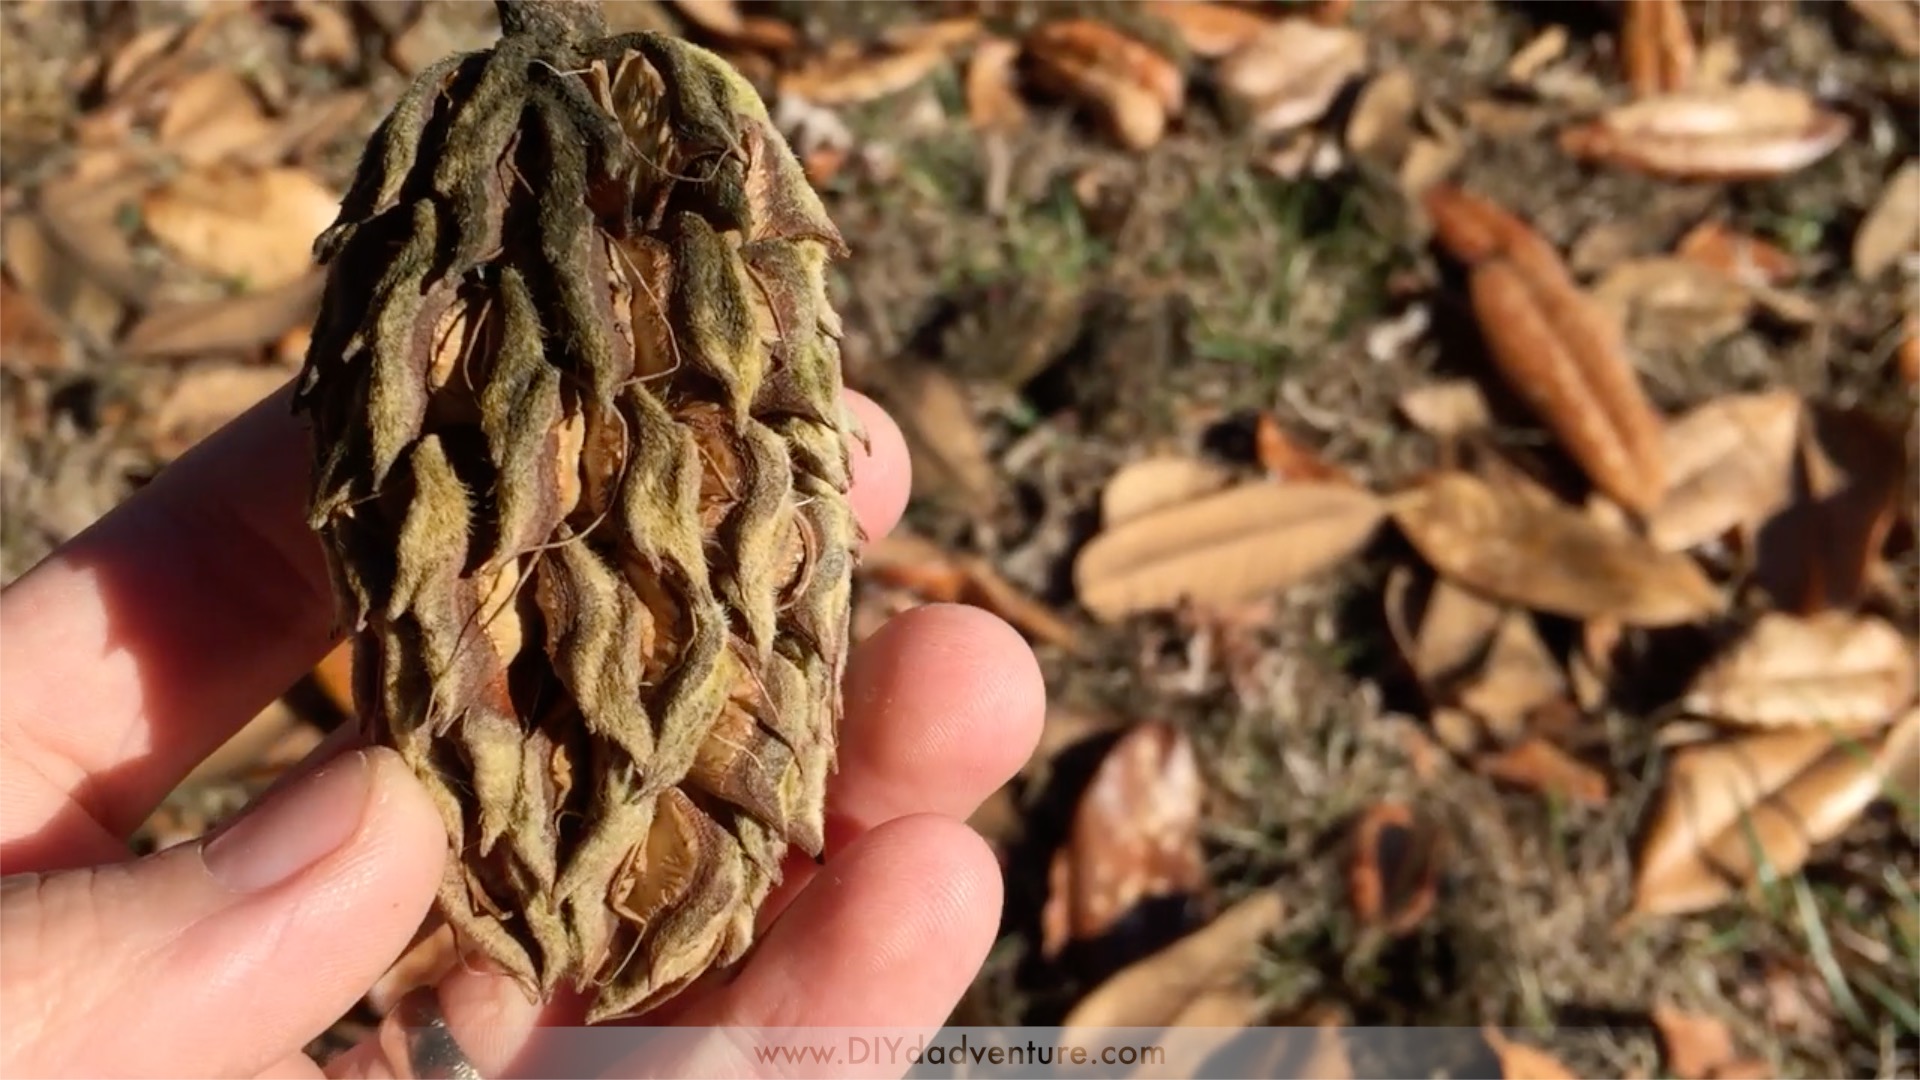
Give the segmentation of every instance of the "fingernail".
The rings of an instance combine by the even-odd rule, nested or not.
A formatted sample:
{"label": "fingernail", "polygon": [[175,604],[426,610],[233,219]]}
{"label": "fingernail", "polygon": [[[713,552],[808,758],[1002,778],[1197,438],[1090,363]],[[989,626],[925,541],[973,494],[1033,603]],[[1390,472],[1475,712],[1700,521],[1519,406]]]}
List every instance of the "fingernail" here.
{"label": "fingernail", "polygon": [[272,888],[333,853],[354,834],[363,817],[371,786],[371,772],[365,752],[356,751],[340,756],[294,786],[276,794],[216,834],[203,848],[202,859],[210,875],[225,888],[237,892],[256,892]]}

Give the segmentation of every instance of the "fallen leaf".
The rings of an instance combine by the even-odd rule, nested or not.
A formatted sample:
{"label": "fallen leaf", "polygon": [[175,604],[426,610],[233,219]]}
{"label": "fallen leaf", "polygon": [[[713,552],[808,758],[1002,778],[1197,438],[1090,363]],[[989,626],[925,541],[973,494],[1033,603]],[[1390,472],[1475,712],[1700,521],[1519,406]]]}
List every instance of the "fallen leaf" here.
{"label": "fallen leaf", "polygon": [[1905,255],[1920,250],[1920,159],[1909,159],[1885,184],[1878,199],[1861,223],[1853,238],[1851,253],[1854,272],[1861,280],[1872,281]]}
{"label": "fallen leaf", "polygon": [[1796,874],[1815,847],[1839,835],[1869,805],[1879,798],[1891,777],[1906,786],[1920,766],[1920,709],[1913,709],[1877,738],[1858,738],[1810,728],[1766,732],[1682,749],[1676,753],[1640,855],[1635,886],[1634,912],[1645,915],[1684,914],[1708,909],[1734,896],[1743,887]]}
{"label": "fallen leaf", "polygon": [[876,374],[879,384],[872,388],[901,427],[914,461],[912,484],[915,496],[943,502],[974,512],[985,512],[998,502],[1001,490],[999,477],[988,456],[985,440],[964,387],[953,375],[932,363],[903,361],[888,365]]}
{"label": "fallen leaf", "polygon": [[1050,92],[1067,96],[1092,109],[1110,134],[1128,149],[1143,150],[1155,145],[1164,134],[1168,121],[1184,109],[1185,77],[1173,63],[1146,44],[1100,22],[1080,17],[1046,21],[1029,32],[1023,46],[1032,63],[1037,83]]}
{"label": "fallen leaf", "polygon": [[1719,1067],[1736,1061],[1736,1052],[1732,1034],[1726,1023],[1718,1018],[1686,1012],[1663,1002],[1654,1006],[1649,1017],[1661,1038],[1667,1068],[1677,1080],[1713,1080]]}
{"label": "fallen leaf", "polygon": [[126,208],[138,205],[139,195],[149,187],[148,177],[137,173],[120,173],[90,180],[69,174],[48,180],[39,187],[36,202],[46,234],[63,253],[78,263],[88,277],[126,305],[144,306],[155,288],[154,275],[140,265],[120,221]]}
{"label": "fallen leaf", "polygon": [[1396,407],[1418,429],[1439,438],[1455,438],[1487,430],[1493,426],[1492,412],[1480,388],[1471,380],[1460,379],[1428,384],[1402,393]]}
{"label": "fallen leaf", "polygon": [[1364,71],[1367,61],[1365,37],[1350,28],[1324,26],[1297,17],[1276,22],[1219,62],[1213,74],[1224,96],[1244,118],[1252,132],[1273,135],[1312,123],[1325,114],[1343,88]]}
{"label": "fallen leaf", "polygon": [[188,366],[180,372],[152,413],[151,424],[156,452],[165,460],[177,456],[288,383],[292,375],[288,371],[255,365],[206,363]]}
{"label": "fallen leaf", "polygon": [[340,197],[308,171],[291,168],[248,169],[221,167],[186,174],[148,195],[143,204],[143,219],[147,230],[184,262],[216,276],[243,281],[250,290],[272,289],[304,276],[313,270],[312,246],[315,238],[336,220]]}
{"label": "fallen leaf", "polygon": [[887,27],[880,33],[880,41],[886,46],[896,49],[917,49],[923,47],[935,47],[945,51],[952,51],[971,44],[981,35],[985,27],[979,18],[968,15],[961,15],[924,21],[908,21]]}
{"label": "fallen leaf", "polygon": [[949,552],[930,541],[902,529],[869,545],[862,556],[861,574],[890,587],[912,590],[927,602],[969,604],[994,613],[1031,638],[1072,650],[1079,649],[1079,638],[1072,626],[1037,600],[1004,578],[990,561],[977,556]]}
{"label": "fallen leaf", "polygon": [[1848,0],[1848,4],[1855,14],[1871,25],[1901,52],[1910,57],[1920,56],[1920,3],[1915,0]]}
{"label": "fallen leaf", "polygon": [[1818,726],[1851,729],[1881,725],[1912,700],[1916,686],[1915,644],[1890,623],[1875,616],[1831,610],[1804,617],[1778,612],[1764,613],[1750,631],[1698,673],[1682,700],[1682,706],[1694,714],[1746,727]]}
{"label": "fallen leaf", "polygon": [[998,37],[985,39],[974,49],[966,71],[965,89],[969,119],[975,129],[982,131],[1011,131],[1024,125],[1028,115],[1027,107],[1015,89],[1019,45]]}
{"label": "fallen leaf", "polygon": [[1544,70],[1565,56],[1570,37],[1565,25],[1554,24],[1547,27],[1515,52],[1506,65],[1504,76],[1509,82],[1523,85],[1531,82]]}
{"label": "fallen leaf", "polygon": [[1108,482],[1102,493],[1101,515],[1104,527],[1110,529],[1135,518],[1222,491],[1234,481],[1234,473],[1226,466],[1196,458],[1173,455],[1162,455],[1134,461],[1120,468]]}
{"label": "fallen leaf", "polygon": [[1663,349],[1680,353],[1697,353],[1741,330],[1748,322],[1754,304],[1751,289],[1730,277],[1693,260],[1674,256],[1659,256],[1616,263],[1591,289],[1592,296],[1627,332],[1628,339],[1641,350]]}
{"label": "fallen leaf", "polygon": [[1654,545],[1666,551],[1683,551],[1721,536],[1738,527],[1759,524],[1787,505],[1793,496],[1795,463],[1803,415],[1802,401],[1795,392],[1780,390],[1720,398],[1706,403],[1674,420],[1666,427],[1663,454],[1672,479],[1664,499],[1647,517],[1647,535]]}
{"label": "fallen leaf", "polygon": [[135,322],[120,343],[121,354],[131,359],[170,358],[219,353],[248,352],[274,342],[310,321],[317,312],[324,283],[324,275],[316,269],[299,278],[272,288],[204,301],[160,305]]}
{"label": "fallen leaf", "polygon": [[1243,7],[1203,0],[1148,0],[1145,6],[1148,13],[1171,26],[1185,47],[1196,56],[1214,60],[1233,52],[1273,24],[1271,20]]}
{"label": "fallen leaf", "polygon": [[1482,1029],[1482,1036],[1499,1061],[1502,1080],[1577,1080],[1576,1075],[1556,1058],[1544,1051],[1509,1039],[1495,1027],[1489,1026]]}
{"label": "fallen leaf", "polygon": [[1170,607],[1184,600],[1203,605],[1226,603],[1281,589],[1324,571],[1360,552],[1371,539],[1383,515],[1380,500],[1365,490],[1342,484],[1272,484],[1265,482],[1240,486],[1127,521],[1096,536],[1075,559],[1074,579],[1083,606],[1105,622],[1140,612]]}
{"label": "fallen leaf", "polygon": [[1796,258],[1778,246],[1758,237],[1732,230],[1719,221],[1707,220],[1689,231],[1676,245],[1674,254],[1704,266],[1742,284],[1752,287],[1783,285],[1798,276],[1799,268]]}
{"label": "fallen leaf", "polygon": [[0,279],[0,369],[19,374],[46,374],[67,368],[73,362],[67,342],[53,318],[35,297],[17,288],[10,282]]}
{"label": "fallen leaf", "polygon": [[1102,760],[1077,805],[1066,844],[1054,853],[1050,868],[1048,895],[1041,912],[1041,955],[1055,959],[1070,943],[1094,941],[1112,932],[1146,900],[1197,896],[1206,886],[1206,875],[1198,832],[1205,791],[1191,743],[1179,729],[1151,721],[1136,726],[1121,737]]}
{"label": "fallen leaf", "polygon": [[304,63],[350,68],[358,64],[360,53],[357,33],[345,4],[326,0],[296,0],[293,11],[305,24],[296,47],[296,56]]}
{"label": "fallen leaf", "polygon": [[1419,86],[1410,70],[1403,68],[1392,68],[1369,79],[1356,96],[1347,124],[1345,135],[1347,150],[1357,157],[1382,163],[1391,163],[1403,159],[1416,136],[1415,121],[1420,105]]}
{"label": "fallen leaf", "polygon": [[1490,598],[1572,618],[1611,617],[1630,625],[1655,627],[1682,624],[1715,615],[1725,608],[1725,598],[1689,557],[1660,551],[1633,533],[1603,527],[1585,514],[1491,485],[1469,474],[1449,471],[1389,500],[1389,513],[1423,558],[1441,574]]}
{"label": "fallen leaf", "polygon": [[1610,786],[1604,774],[1571,756],[1550,741],[1536,736],[1501,751],[1483,756],[1476,763],[1477,770],[1494,780],[1527,790],[1556,796],[1591,807],[1604,807],[1610,798]]}
{"label": "fallen leaf", "polygon": [[1353,484],[1353,478],[1290,435],[1270,412],[1262,411],[1257,418],[1254,439],[1256,459],[1273,480],[1340,483]]}
{"label": "fallen leaf", "polygon": [[1170,1023],[1196,996],[1211,989],[1231,986],[1247,978],[1259,961],[1262,943],[1280,928],[1286,910],[1277,893],[1260,891],[1228,908],[1212,922],[1112,976],[1079,1001],[1062,1021],[1062,1045],[1087,1045],[1094,1032],[1116,1028],[1161,1026]]}
{"label": "fallen leaf", "polygon": [[1804,613],[1854,607],[1882,562],[1884,542],[1912,484],[1906,436],[1871,410],[1809,405],[1807,422],[1801,426],[1793,502],[1761,526],[1754,540],[1754,580],[1782,610]]}
{"label": "fallen leaf", "polygon": [[1504,744],[1522,737],[1530,717],[1539,707],[1564,698],[1568,691],[1566,676],[1542,642],[1530,612],[1509,609],[1502,617],[1481,666],[1460,682],[1453,702],[1479,719],[1488,733]]}
{"label": "fallen leaf", "polygon": [[160,146],[189,165],[209,165],[273,137],[277,125],[269,119],[250,86],[239,74],[222,66],[201,71],[173,87],[155,132]]}
{"label": "fallen leaf", "polygon": [[670,0],[671,5],[678,14],[699,29],[722,38],[730,39],[739,36],[744,28],[744,19],[735,0]]}
{"label": "fallen leaf", "polygon": [[1361,815],[1353,826],[1348,871],[1349,896],[1356,918],[1362,926],[1379,927],[1392,936],[1406,935],[1428,916],[1437,900],[1441,852],[1439,835],[1430,824],[1417,818],[1410,807],[1402,803],[1386,802],[1373,805]]}
{"label": "fallen leaf", "polygon": [[1691,81],[1696,58],[1694,39],[1680,0],[1637,0],[1622,6],[1621,47],[1628,81],[1637,96],[1684,90]]}
{"label": "fallen leaf", "polygon": [[1853,122],[1847,115],[1824,108],[1798,89],[1758,81],[1728,88],[1695,90],[1649,97],[1608,111],[1595,121],[1565,128],[1560,137],[1561,149],[1577,160],[1615,165],[1666,178],[1720,180],[1764,179],[1794,173],[1834,151],[1852,132]]}
{"label": "fallen leaf", "polygon": [[1473,309],[1494,364],[1505,381],[1554,434],[1599,490],[1629,509],[1644,513],[1659,501],[1666,485],[1665,467],[1659,456],[1663,421],[1646,396],[1624,344],[1618,320],[1576,285],[1557,252],[1530,227],[1494,204],[1454,187],[1437,185],[1424,198],[1442,246],[1471,268],[1470,289]]}
{"label": "fallen leaf", "polygon": [[782,96],[794,96],[820,106],[841,106],[859,104],[894,95],[917,85],[950,59],[948,50],[936,41],[907,48],[872,52],[826,53],[780,76],[779,89]]}
{"label": "fallen leaf", "polygon": [[1438,578],[1427,578],[1424,583],[1416,583],[1416,570],[1399,565],[1390,572],[1384,592],[1387,626],[1413,673],[1433,701],[1451,697],[1448,688],[1484,662],[1503,623],[1504,609],[1465,589]]}

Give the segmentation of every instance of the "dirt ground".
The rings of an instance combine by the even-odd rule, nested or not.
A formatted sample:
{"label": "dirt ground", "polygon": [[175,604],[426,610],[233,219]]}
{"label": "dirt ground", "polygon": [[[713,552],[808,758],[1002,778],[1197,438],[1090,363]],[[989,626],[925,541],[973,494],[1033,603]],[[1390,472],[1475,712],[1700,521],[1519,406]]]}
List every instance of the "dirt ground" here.
{"label": "dirt ground", "polygon": [[[1286,910],[1255,971],[1272,1020],[1335,1015],[1358,1026],[1505,1026],[1525,1031],[1581,1075],[1667,1075],[1648,1010],[1662,1002],[1724,1019],[1739,1044],[1783,1075],[1912,1076],[1919,1072],[1920,816],[1878,804],[1777,890],[1692,915],[1627,922],[1637,847],[1663,783],[1662,710],[1616,699],[1580,718],[1570,743],[1609,777],[1612,796],[1594,806],[1496,785],[1436,747],[1381,611],[1389,568],[1411,559],[1404,540],[1389,536],[1330,571],[1231,613],[1157,612],[1103,624],[1077,604],[1072,559],[1097,529],[1101,488],[1121,465],[1161,451],[1200,454],[1246,469],[1262,412],[1326,462],[1380,492],[1415,482],[1448,452],[1396,412],[1401,395],[1436,378],[1487,375],[1465,292],[1395,180],[1348,158],[1319,176],[1266,166],[1275,142],[1242,132],[1203,75],[1167,136],[1146,150],[1119,148],[1080,111],[1042,93],[1021,127],[986,139],[968,123],[963,67],[949,64],[903,92],[837,109],[852,149],[820,186],[853,254],[833,270],[850,380],[906,419],[918,453],[910,528],[949,553],[974,554],[1071,625],[1080,648],[1037,642],[1057,715],[1166,723],[1192,740],[1205,784],[1205,889],[1056,961],[1039,950],[1048,868],[1100,743],[1046,761],[980,819],[1004,850],[1009,894],[1004,934],[955,1023],[1055,1023],[1102,977],[1255,890],[1277,890]],[[1704,220],[1776,244],[1800,269],[1789,286],[1811,318],[1757,316],[1706,342],[1681,333],[1634,342],[1652,402],[1669,415],[1727,393],[1779,389],[1901,420],[1912,411],[1912,387],[1892,372],[1910,294],[1892,272],[1864,281],[1849,266],[1849,244],[1890,175],[1916,152],[1920,71],[1843,3],[1699,4],[1704,36],[1729,41],[1745,74],[1811,90],[1854,120],[1854,134],[1832,153],[1786,177],[1740,182],[1675,181],[1574,162],[1546,126],[1576,102],[1620,98],[1616,4],[1360,1],[1346,18],[1367,40],[1367,71],[1407,71],[1423,109],[1461,125],[1463,149],[1448,179],[1525,219],[1589,282],[1621,259],[1666,252]],[[161,275],[154,289],[57,311],[49,345],[4,332],[5,440],[0,465],[0,576],[10,580],[124,496],[266,382],[257,380],[208,405],[177,388],[209,365],[286,372],[288,341],[129,358],[127,328],[160,299],[214,295],[136,239],[133,264]],[[16,217],[86,149],[71,133],[101,108],[85,72],[146,27],[186,24],[215,4],[6,3],[0,150],[8,217]],[[485,45],[493,28],[487,4],[444,2],[347,9],[357,54],[343,63],[298,60],[299,5],[272,4],[219,26],[206,48],[266,88],[279,114],[351,89],[384,106],[404,83],[386,51],[401,24],[428,53]],[[1348,837],[1355,817],[1386,799],[1411,804],[1435,839],[1433,907],[1400,936],[1360,924],[1350,904]],[[819,43],[933,18],[938,5],[825,2],[747,5]],[[1553,89],[1517,84],[1508,69],[1517,51],[1557,25],[1569,32]],[[343,183],[375,114],[370,106],[303,160],[330,185]],[[1008,37],[1068,6],[1125,22],[1132,4],[974,4]],[[1538,425],[1505,412],[1493,442],[1548,475],[1564,469]],[[1646,686],[1684,681],[1686,664],[1651,637],[1627,643]],[[1913,552],[1890,549],[1891,615],[1909,629],[1915,616]],[[617,4],[628,25],[677,25],[667,7]],[[1311,130],[1335,131],[1356,96],[1349,90]]]}

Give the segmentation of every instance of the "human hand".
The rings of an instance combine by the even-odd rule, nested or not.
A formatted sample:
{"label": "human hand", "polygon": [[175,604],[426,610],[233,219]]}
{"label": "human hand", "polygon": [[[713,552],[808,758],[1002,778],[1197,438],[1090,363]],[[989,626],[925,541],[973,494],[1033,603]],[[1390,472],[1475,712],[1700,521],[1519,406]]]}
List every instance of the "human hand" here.
{"label": "human hand", "polygon": [[[283,393],[263,402],[0,594],[0,944],[0,1071],[7,1075],[314,1076],[322,1072],[300,1049],[352,1006],[404,948],[428,911],[444,863],[445,833],[425,793],[394,753],[333,739],[233,824],[205,839],[132,860],[126,839],[192,767],[329,651],[332,607],[320,548],[302,521],[308,457]],[[998,927],[1002,885],[991,851],[962,821],[1025,760],[1037,739],[1045,692],[1031,651],[1010,627],[977,609],[933,605],[901,615],[856,649],[849,664],[840,766],[831,786],[825,866],[797,856],[762,916],[762,939],[737,972],[687,993],[647,1022],[750,1027],[938,1027],[975,974]],[[541,1026],[578,1024],[582,1009],[570,997],[536,1008],[502,975],[462,968],[440,983],[438,1001],[448,1029],[483,1076],[509,1071]],[[855,461],[854,503],[868,535],[880,537],[898,520],[909,486],[904,442],[884,413],[856,396],[873,448]],[[327,1065],[331,1075],[387,1075],[398,1067],[369,1042]]]}

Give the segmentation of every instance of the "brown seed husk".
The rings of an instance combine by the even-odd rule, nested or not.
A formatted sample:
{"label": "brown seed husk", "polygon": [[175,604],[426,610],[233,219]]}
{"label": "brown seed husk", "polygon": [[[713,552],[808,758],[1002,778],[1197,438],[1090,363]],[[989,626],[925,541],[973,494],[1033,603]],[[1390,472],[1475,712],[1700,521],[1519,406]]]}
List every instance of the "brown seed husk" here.
{"label": "brown seed husk", "polygon": [[823,266],[843,244],[753,89],[712,53],[651,32],[605,38],[593,5],[507,4],[496,48],[448,58],[423,71],[375,135],[336,222],[315,244],[330,279],[295,405],[312,426],[315,467],[310,515],[327,551],[354,657],[356,706],[369,739],[396,748],[423,781],[445,819],[451,854],[438,905],[465,945],[486,953],[541,998],[566,981],[589,995],[591,1022],[645,1010],[746,951],[788,845],[821,851],[825,778],[833,767],[857,528],[848,498],[851,422],[842,402],[837,318],[825,299]]}

